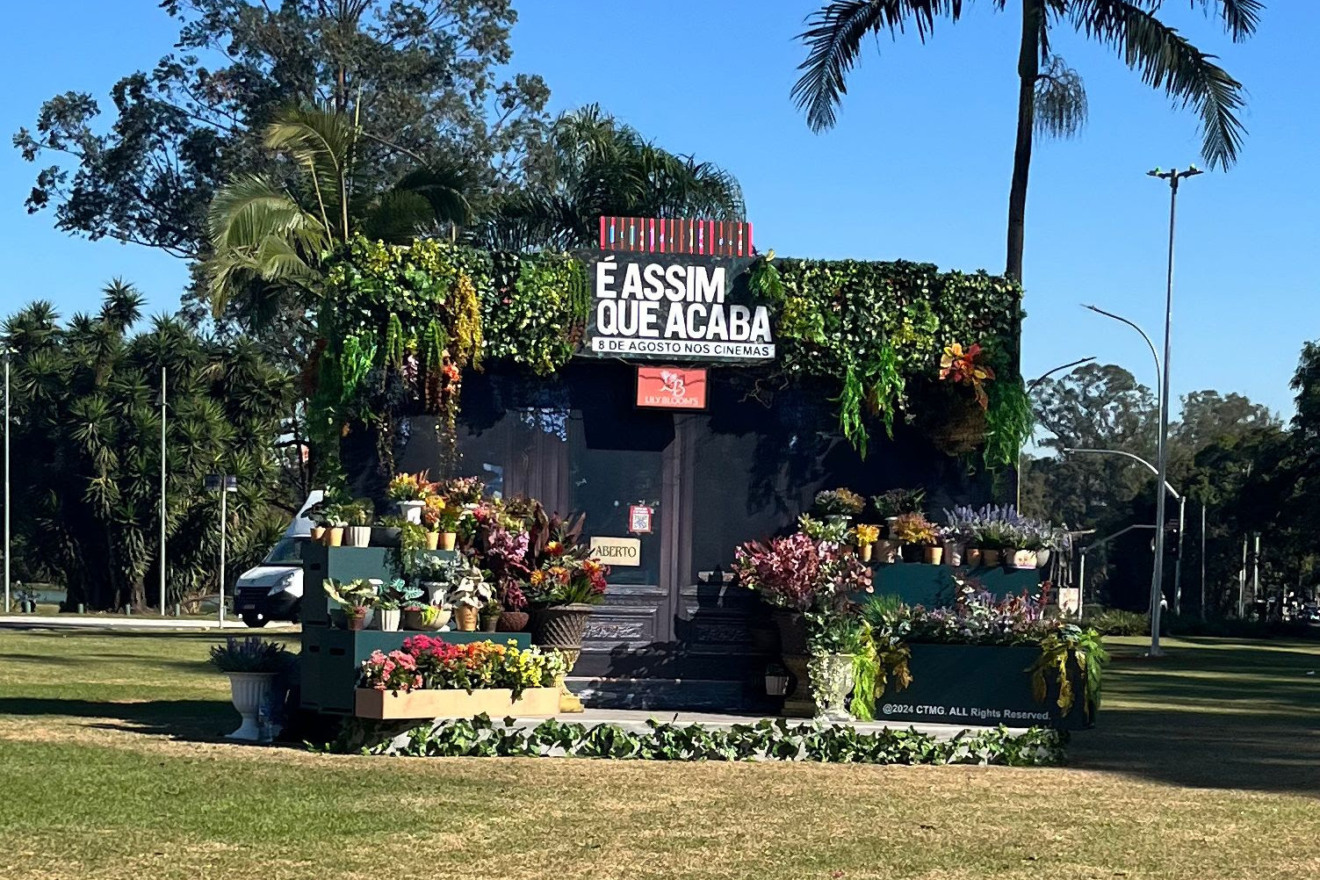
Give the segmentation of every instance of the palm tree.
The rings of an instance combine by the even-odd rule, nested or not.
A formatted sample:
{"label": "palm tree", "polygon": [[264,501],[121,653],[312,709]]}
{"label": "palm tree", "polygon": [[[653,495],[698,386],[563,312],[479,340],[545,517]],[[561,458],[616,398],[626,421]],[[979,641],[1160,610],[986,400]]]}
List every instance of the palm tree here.
{"label": "palm tree", "polygon": [[601,216],[630,216],[672,218],[690,217],[735,220],[745,216],[741,188],[732,174],[713,164],[669,152],[644,139],[635,129],[621,123],[594,104],[560,116],[552,126],[545,153],[530,172],[523,188],[503,201],[474,237],[489,248],[520,251],[545,248],[563,250],[593,246]]}
{"label": "palm tree", "polygon": [[291,159],[299,171],[290,186],[282,186],[263,176],[242,175],[218,191],[210,207],[208,222],[213,255],[206,265],[212,306],[218,315],[235,295],[245,297],[245,314],[260,321],[283,295],[293,291],[305,309],[319,299],[323,259],[359,233],[394,243],[407,243],[428,225],[462,225],[470,219],[464,175],[454,167],[416,158],[419,167],[382,192],[362,192],[356,171],[357,146],[362,138],[387,143],[362,129],[347,114],[318,108],[290,107],[266,129],[265,148]]}
{"label": "palm tree", "polygon": [[[1017,134],[1009,202],[1006,275],[1021,281],[1026,198],[1034,133],[1058,136],[1075,135],[1086,116],[1086,100],[1080,77],[1051,50],[1051,28],[1063,24],[1114,49],[1128,67],[1139,72],[1143,82],[1200,113],[1203,133],[1202,155],[1211,168],[1228,168],[1236,159],[1245,130],[1236,114],[1243,105],[1242,86],[1207,55],[1157,17],[1164,0],[1019,0],[1023,19],[1018,62],[1019,86]],[[845,77],[855,63],[865,36],[888,31],[893,37],[912,27],[923,42],[932,34],[937,17],[957,22],[963,14],[964,0],[834,0],[808,18],[808,29],[800,36],[810,51],[791,94],[814,131],[823,131],[835,125],[836,110],[846,89]],[[1253,35],[1264,4],[1258,0],[1191,0],[1192,4],[1217,11],[1235,43]],[[1009,0],[989,0],[996,10],[1004,10]]]}

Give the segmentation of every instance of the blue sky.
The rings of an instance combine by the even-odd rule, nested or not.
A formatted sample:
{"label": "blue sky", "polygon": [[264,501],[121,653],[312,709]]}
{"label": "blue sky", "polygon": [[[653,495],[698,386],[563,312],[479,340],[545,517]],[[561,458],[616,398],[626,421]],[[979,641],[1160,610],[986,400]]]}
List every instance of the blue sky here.
{"label": "blue sky", "polygon": [[[596,101],[664,146],[722,164],[742,180],[758,246],[793,256],[923,260],[948,268],[1002,270],[1016,99],[1015,16],[997,13],[983,0],[955,27],[942,22],[931,42],[880,39],[863,52],[835,131],[814,136],[787,97],[805,51],[793,40],[814,4],[805,0],[670,0],[662,4],[590,0],[520,0],[513,68],[541,73],[551,86],[554,111]],[[1320,273],[1315,256],[1319,169],[1307,164],[1320,140],[1320,117],[1311,111],[1320,82],[1314,35],[1320,32],[1320,4],[1274,0],[1254,40],[1233,46],[1215,23],[1182,2],[1166,4],[1165,17],[1225,65],[1249,89],[1248,137],[1240,162],[1231,172],[1207,174],[1184,185],[1180,206],[1172,368],[1174,393],[1209,388],[1244,393],[1289,416],[1292,408],[1288,386],[1303,340],[1320,338]],[[1168,191],[1144,171],[1199,161],[1198,121],[1147,88],[1108,51],[1061,32],[1054,47],[1086,77],[1091,121],[1079,140],[1040,143],[1033,167],[1028,212],[1023,374],[1029,379],[1063,362],[1090,355],[1126,366],[1147,383],[1155,382],[1149,354],[1133,331],[1078,308],[1085,301],[1131,317],[1158,338],[1162,318]],[[53,0],[10,10],[10,27],[0,33],[0,69],[8,86],[0,111],[0,129],[7,135],[33,121],[41,101],[62,90],[89,90],[105,104],[114,79],[133,69],[150,67],[172,44],[176,29],[153,0]],[[152,312],[174,309],[187,272],[178,260],[138,248],[73,239],[53,230],[48,215],[27,216],[21,203],[36,171],[8,147],[0,152],[0,233],[10,257],[0,314],[36,297],[52,299],[65,314],[97,305],[100,285],[118,275],[146,292]]]}

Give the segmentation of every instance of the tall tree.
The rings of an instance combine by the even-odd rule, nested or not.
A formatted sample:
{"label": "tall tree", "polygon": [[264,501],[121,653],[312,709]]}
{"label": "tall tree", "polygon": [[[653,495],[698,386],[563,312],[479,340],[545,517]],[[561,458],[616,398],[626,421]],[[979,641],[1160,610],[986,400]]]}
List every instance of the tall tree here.
{"label": "tall tree", "polygon": [[[1113,49],[1128,67],[1140,73],[1142,81],[1202,116],[1203,158],[1213,168],[1227,167],[1235,162],[1244,132],[1237,115],[1243,103],[1242,86],[1205,53],[1158,17],[1164,0],[1018,0],[1021,22],[1018,52],[1017,128],[1008,215],[1006,273],[1010,277],[1022,280],[1025,211],[1034,134],[1069,136],[1078,132],[1086,117],[1086,99],[1081,77],[1051,50],[1051,29],[1064,25]],[[808,29],[800,36],[809,51],[792,94],[814,132],[833,128],[849,74],[868,35],[886,33],[895,37],[911,28],[923,42],[933,33],[936,19],[961,20],[964,0],[832,0],[808,18]],[[1254,33],[1263,4],[1260,0],[1190,0],[1192,5],[1216,11],[1234,41],[1242,41]],[[989,0],[989,5],[1000,12],[1009,5],[1007,0]]]}
{"label": "tall tree", "polygon": [[147,604],[147,585],[156,582],[162,562],[158,550],[161,410],[157,404],[161,367],[167,371],[167,577],[170,601],[186,601],[217,588],[215,561],[219,547],[217,495],[203,491],[203,475],[211,471],[237,475],[240,488],[228,507],[228,541],[233,573],[268,549],[270,533],[282,517],[271,509],[279,501],[282,449],[279,444],[279,418],[286,405],[288,377],[270,365],[250,340],[226,345],[201,337],[174,319],[157,318],[149,331],[133,335],[129,329],[140,319],[141,296],[131,287],[118,282],[107,287],[103,306],[97,315],[76,314],[63,326],[49,303],[36,302],[5,321],[2,341],[13,348],[13,456],[24,465],[13,474],[15,529],[23,538],[28,564],[68,587],[68,602],[102,610]]}
{"label": "tall tree", "polygon": [[497,190],[518,173],[529,146],[542,138],[548,89],[539,77],[520,74],[501,79],[511,59],[509,32],[517,17],[509,0],[284,0],[278,4],[245,0],[164,0],[161,7],[180,23],[177,53],[164,56],[152,71],[125,76],[112,89],[114,117],[107,126],[100,122],[101,106],[88,92],[67,92],[44,103],[33,128],[19,130],[13,141],[28,161],[53,161],[41,169],[26,204],[30,211],[53,209],[57,228],[78,235],[137,243],[198,261],[210,255],[206,216],[217,189],[240,175],[267,174],[279,180],[291,170],[262,147],[266,128],[288,104],[323,104],[344,115],[352,108],[362,129],[378,135],[358,145],[358,167],[365,190],[379,193],[419,163],[442,157],[464,169],[481,186]]}
{"label": "tall tree", "polygon": [[536,152],[519,189],[508,194],[475,232],[478,243],[497,249],[522,250],[545,248],[563,250],[594,245],[598,232],[598,221],[601,216],[698,217],[733,220],[745,217],[741,187],[732,174],[712,163],[670,153],[594,105],[561,115],[551,127],[544,150]]}

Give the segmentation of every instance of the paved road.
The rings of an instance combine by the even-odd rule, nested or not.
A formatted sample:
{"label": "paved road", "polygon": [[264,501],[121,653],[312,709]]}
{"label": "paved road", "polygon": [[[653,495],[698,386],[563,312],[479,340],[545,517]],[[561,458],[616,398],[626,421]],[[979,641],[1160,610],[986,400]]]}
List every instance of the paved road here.
{"label": "paved road", "polygon": [[[0,616],[0,628],[15,629],[73,629],[191,631],[219,630],[219,622],[215,619],[193,618],[166,618],[145,616],[111,615],[86,616],[70,615],[22,615]],[[251,630],[255,634],[266,631],[286,632],[297,627],[294,623],[277,622],[269,624],[264,628]],[[224,624],[224,631],[250,629],[241,620],[227,619]]]}

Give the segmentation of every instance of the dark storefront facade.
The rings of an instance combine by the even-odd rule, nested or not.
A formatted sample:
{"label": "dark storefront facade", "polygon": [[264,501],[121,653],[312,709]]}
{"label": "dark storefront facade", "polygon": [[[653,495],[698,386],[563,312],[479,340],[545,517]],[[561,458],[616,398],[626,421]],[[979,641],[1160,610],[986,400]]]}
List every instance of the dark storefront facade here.
{"label": "dark storefront facade", "polygon": [[[734,585],[729,572],[737,544],[789,531],[818,489],[844,485],[868,495],[898,486],[926,485],[933,506],[985,501],[990,489],[985,478],[900,428],[893,442],[879,442],[864,462],[838,432],[837,417],[824,390],[796,388],[764,396],[755,368],[727,367],[710,370],[705,411],[655,411],[637,407],[636,366],[613,361],[579,362],[549,381],[495,372],[473,374],[466,382],[459,436],[459,474],[482,477],[492,494],[538,497],[550,511],[586,514],[585,534],[611,566],[607,601],[594,612],[574,675],[595,704],[653,708],[714,706],[756,708],[764,698],[763,675],[778,651],[764,607],[753,594]],[[435,470],[441,458],[432,420],[411,421],[398,466],[403,471]]]}

